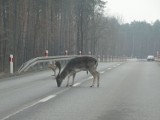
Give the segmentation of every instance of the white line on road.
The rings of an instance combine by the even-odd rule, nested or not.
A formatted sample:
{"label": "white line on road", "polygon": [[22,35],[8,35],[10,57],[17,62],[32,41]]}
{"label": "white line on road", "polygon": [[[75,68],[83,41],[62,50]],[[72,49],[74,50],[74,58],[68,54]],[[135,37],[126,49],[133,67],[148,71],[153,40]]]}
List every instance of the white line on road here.
{"label": "white line on road", "polygon": [[80,83],[75,83],[73,86],[75,87],[76,86],[80,85]]}
{"label": "white line on road", "polygon": [[55,95],[52,95],[48,96],[38,101],[41,102],[45,102],[57,96]]}
{"label": "white line on road", "polygon": [[7,116],[1,119],[1,120],[5,120],[23,111],[29,108],[38,104],[40,102],[36,102],[32,104],[21,109],[11,114],[10,114]]}
{"label": "white line on road", "polygon": [[108,68],[108,70],[112,69],[113,68]]}
{"label": "white line on road", "polygon": [[88,79],[88,80],[93,78],[93,76],[90,76]]}
{"label": "white line on road", "polygon": [[102,74],[106,72],[104,71],[99,72]]}

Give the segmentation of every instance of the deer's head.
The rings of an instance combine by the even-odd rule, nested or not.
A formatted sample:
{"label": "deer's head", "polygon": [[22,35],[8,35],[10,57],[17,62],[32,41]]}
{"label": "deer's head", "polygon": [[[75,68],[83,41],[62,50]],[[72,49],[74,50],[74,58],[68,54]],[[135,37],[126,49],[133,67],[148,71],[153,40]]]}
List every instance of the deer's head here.
{"label": "deer's head", "polygon": [[59,68],[59,72],[57,76],[56,77],[57,86],[60,87],[63,80],[60,76],[61,69],[61,65],[59,61],[56,61],[55,65]]}
{"label": "deer's head", "polygon": [[63,80],[60,76],[59,73],[56,77],[57,86],[60,87]]}

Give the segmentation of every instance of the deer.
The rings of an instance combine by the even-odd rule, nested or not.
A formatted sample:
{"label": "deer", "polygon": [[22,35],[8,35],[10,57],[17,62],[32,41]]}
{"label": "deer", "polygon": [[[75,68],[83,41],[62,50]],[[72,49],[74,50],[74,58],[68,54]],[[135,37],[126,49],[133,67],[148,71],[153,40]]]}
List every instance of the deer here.
{"label": "deer", "polygon": [[61,70],[61,66],[60,62],[56,61],[58,62],[56,63],[58,68],[59,68],[59,72],[56,77],[57,87],[60,87],[64,79],[68,76],[68,78],[66,86],[67,88],[69,85],[69,80],[71,76],[73,77],[72,82],[73,83],[69,86],[73,86],[76,73],[82,71],[89,71],[93,77],[93,82],[91,86],[89,87],[94,87],[96,79],[97,79],[97,87],[99,87],[99,83],[100,73],[96,70],[98,65],[98,61],[93,57],[89,56],[79,56],[81,57],[76,57],[71,59],[66,65],[62,71]]}

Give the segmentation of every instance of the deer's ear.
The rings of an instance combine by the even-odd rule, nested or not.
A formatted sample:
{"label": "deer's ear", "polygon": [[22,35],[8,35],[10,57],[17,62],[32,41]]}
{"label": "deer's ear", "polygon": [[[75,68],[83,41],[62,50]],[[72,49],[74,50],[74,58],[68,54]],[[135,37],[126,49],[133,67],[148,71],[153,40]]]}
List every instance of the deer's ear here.
{"label": "deer's ear", "polygon": [[60,69],[61,69],[61,63],[59,61],[55,61],[55,65]]}
{"label": "deer's ear", "polygon": [[55,61],[55,65],[58,67],[59,71],[58,75],[61,71],[61,65],[59,61]]}

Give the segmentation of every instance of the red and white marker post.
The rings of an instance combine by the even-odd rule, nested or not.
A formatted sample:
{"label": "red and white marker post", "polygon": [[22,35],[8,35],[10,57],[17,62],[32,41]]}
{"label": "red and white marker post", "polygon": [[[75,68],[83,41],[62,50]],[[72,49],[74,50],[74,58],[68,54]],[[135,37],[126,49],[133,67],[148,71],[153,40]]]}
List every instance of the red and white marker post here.
{"label": "red and white marker post", "polygon": [[82,55],[82,51],[79,51],[79,55]]}
{"label": "red and white marker post", "polygon": [[68,55],[68,50],[65,50],[65,55]]}
{"label": "red and white marker post", "polygon": [[45,57],[48,57],[48,52],[49,54],[48,50],[45,50]]}
{"label": "red and white marker post", "polygon": [[11,53],[9,58],[10,66],[10,73],[13,74],[13,55]]}

